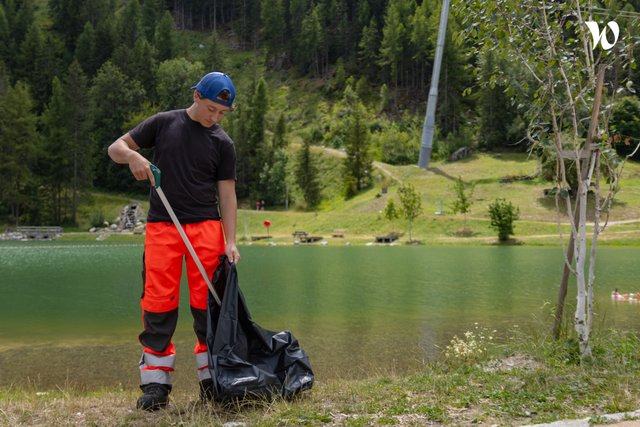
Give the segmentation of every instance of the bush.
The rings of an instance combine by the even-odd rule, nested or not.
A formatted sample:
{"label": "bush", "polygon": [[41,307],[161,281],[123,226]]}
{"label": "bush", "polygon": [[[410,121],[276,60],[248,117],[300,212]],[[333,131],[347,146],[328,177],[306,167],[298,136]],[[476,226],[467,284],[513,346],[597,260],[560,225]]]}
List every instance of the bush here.
{"label": "bush", "polygon": [[519,209],[510,202],[508,202],[504,199],[497,199],[488,207],[491,220],[491,227],[497,231],[498,231],[498,237],[501,242],[508,240],[509,236],[513,234],[514,222],[519,216]]}
{"label": "bush", "polygon": [[372,137],[374,147],[379,147],[381,161],[387,163],[394,165],[403,165],[417,163],[418,159],[420,144],[419,140],[414,137],[407,132],[399,129],[398,126],[393,125]]}
{"label": "bush", "polygon": [[[622,98],[616,102],[610,126],[614,136],[613,140],[615,149],[622,157],[632,153],[637,143],[633,137],[637,136],[640,131],[640,101],[635,96]],[[635,160],[640,160],[640,149],[633,158]]]}
{"label": "bush", "polygon": [[92,227],[104,227],[105,217],[104,212],[102,211],[94,211],[91,215],[90,219],[90,223]]}

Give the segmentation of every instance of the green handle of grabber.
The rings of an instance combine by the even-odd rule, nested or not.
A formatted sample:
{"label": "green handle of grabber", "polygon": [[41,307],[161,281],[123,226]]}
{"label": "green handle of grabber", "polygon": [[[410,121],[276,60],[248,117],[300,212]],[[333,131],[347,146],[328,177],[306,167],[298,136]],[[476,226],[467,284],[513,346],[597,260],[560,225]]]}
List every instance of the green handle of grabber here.
{"label": "green handle of grabber", "polygon": [[150,168],[153,174],[155,182],[155,188],[159,188],[160,187],[161,179],[161,172],[159,168],[153,164],[150,164]]}

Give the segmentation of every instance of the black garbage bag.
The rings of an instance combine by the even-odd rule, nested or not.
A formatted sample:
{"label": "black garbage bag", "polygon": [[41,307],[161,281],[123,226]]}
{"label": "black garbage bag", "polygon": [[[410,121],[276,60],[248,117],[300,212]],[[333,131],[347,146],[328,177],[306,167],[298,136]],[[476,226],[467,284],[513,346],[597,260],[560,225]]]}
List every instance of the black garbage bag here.
{"label": "black garbage bag", "polygon": [[255,397],[271,398],[279,395],[289,400],[297,394],[312,387],[314,380],[314,376],[307,355],[299,346],[297,339],[288,331],[275,333],[264,329],[253,322],[242,293],[239,288],[236,267],[225,258],[215,272],[212,281],[219,296],[221,295],[222,305],[218,306],[210,292],[208,303],[208,316],[207,339],[209,366],[214,386],[214,399],[220,402]]}

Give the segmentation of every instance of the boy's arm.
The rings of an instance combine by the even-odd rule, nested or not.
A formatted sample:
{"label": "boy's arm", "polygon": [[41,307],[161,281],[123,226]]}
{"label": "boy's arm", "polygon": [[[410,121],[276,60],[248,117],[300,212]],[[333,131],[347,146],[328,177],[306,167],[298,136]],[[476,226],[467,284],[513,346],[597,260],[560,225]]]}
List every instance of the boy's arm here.
{"label": "boy's arm", "polygon": [[231,263],[237,263],[240,259],[240,255],[236,245],[237,202],[235,187],[235,180],[226,180],[218,181],[219,208],[222,219],[222,225],[226,243],[226,248],[225,253]]}
{"label": "boy's arm", "polygon": [[139,148],[128,132],[110,145],[108,149],[108,154],[113,161],[120,164],[128,164],[132,173],[137,180],[144,180],[149,179],[155,187],[155,181],[149,166],[150,162],[138,152]]}

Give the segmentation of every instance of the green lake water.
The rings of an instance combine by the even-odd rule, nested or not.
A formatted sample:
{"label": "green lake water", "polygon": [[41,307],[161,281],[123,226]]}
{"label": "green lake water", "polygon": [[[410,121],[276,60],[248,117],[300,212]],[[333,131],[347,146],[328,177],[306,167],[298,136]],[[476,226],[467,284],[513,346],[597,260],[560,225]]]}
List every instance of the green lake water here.
{"label": "green lake water", "polygon": [[[319,381],[326,378],[359,378],[390,371],[400,373],[418,370],[424,361],[438,356],[453,336],[478,327],[495,330],[498,337],[508,336],[513,327],[538,330],[551,327],[550,316],[556,297],[562,266],[560,248],[531,247],[240,247],[239,281],[255,322],[271,330],[291,329],[309,355]],[[137,365],[141,350],[136,339],[141,327],[140,309],[142,244],[79,243],[53,242],[5,242],[0,245],[0,386],[17,385],[39,388],[72,387],[87,389],[137,385]],[[640,291],[637,272],[639,248],[601,248],[598,253],[595,328],[640,329],[640,305],[611,301],[610,294],[616,286],[623,292]],[[195,384],[192,351],[195,342],[184,281],[180,320],[174,341],[179,352],[175,383]],[[575,302],[570,293],[568,303]]]}

